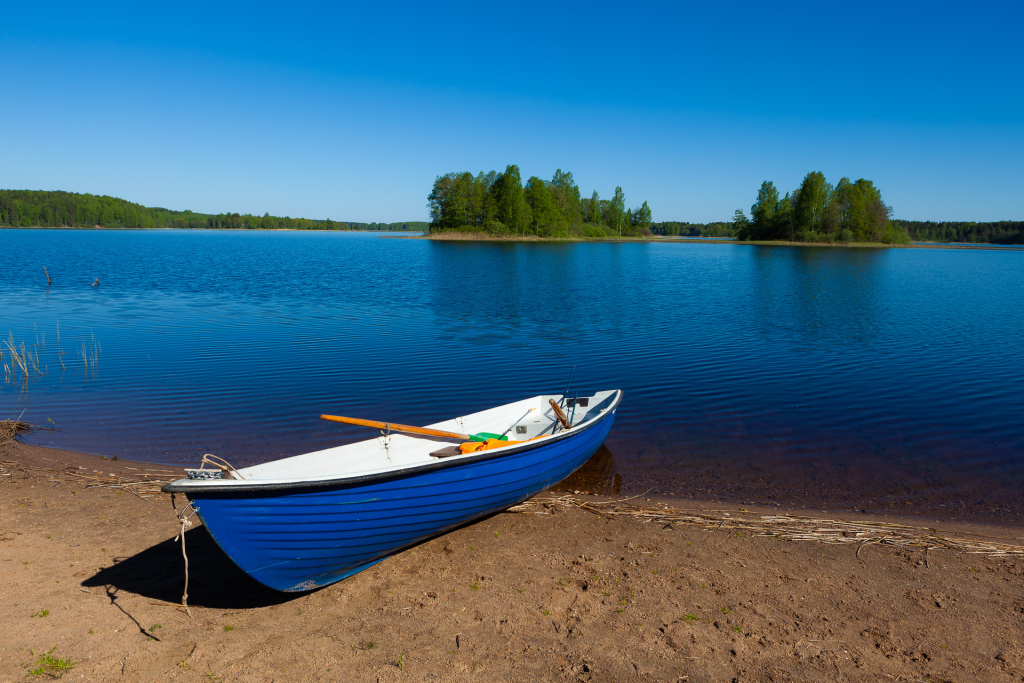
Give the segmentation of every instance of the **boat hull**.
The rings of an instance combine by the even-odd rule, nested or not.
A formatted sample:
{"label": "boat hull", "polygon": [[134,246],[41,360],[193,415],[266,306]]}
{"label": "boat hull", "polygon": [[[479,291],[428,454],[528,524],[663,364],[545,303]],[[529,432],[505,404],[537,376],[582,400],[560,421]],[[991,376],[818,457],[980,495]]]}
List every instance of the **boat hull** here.
{"label": "boat hull", "polygon": [[589,428],[567,438],[541,442],[535,447],[485,459],[460,462],[422,472],[402,472],[375,481],[275,488],[268,490],[189,492],[189,497],[206,527],[220,547],[247,574],[267,586],[283,592],[309,591],[342,580],[404,549],[517,504],[568,477],[595,453],[607,436],[615,416],[612,409]]}

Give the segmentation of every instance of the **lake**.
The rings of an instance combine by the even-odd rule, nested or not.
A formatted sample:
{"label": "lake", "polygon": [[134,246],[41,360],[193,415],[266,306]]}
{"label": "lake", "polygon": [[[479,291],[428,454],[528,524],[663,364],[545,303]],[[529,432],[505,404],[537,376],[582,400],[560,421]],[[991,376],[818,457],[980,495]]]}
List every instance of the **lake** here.
{"label": "lake", "polygon": [[0,334],[38,355],[41,374],[26,381],[12,373],[0,387],[0,414],[62,429],[32,437],[36,443],[168,464],[196,463],[202,453],[215,453],[240,466],[371,437],[371,431],[318,420],[322,412],[422,425],[533,395],[564,390],[575,365],[571,393],[621,387],[626,395],[605,448],[571,488],[838,510],[862,510],[1020,524],[1024,514],[1024,255],[1018,251],[830,248],[680,243],[482,243],[383,238],[376,233],[7,229],[0,231],[7,255],[0,276]]}

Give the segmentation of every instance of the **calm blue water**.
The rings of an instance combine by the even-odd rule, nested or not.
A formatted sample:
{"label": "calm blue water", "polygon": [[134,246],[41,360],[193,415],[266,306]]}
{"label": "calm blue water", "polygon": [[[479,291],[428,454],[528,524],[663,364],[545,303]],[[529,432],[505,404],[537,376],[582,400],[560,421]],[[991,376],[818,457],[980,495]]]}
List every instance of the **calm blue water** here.
{"label": "calm blue water", "polygon": [[[910,249],[893,250],[773,247],[728,244],[614,243],[551,244],[430,242],[359,233],[4,230],[5,266],[0,272],[0,334],[29,345],[48,375],[0,384],[0,415],[55,422],[63,431],[35,438],[50,445],[166,463],[194,462],[207,451],[242,465],[365,438],[369,432],[316,419],[325,412],[421,425],[543,392],[562,392],[575,361],[580,391],[621,387],[627,396],[607,444],[625,494],[638,492],[837,509],[896,510],[945,518],[1022,522],[1024,473],[1024,254],[1017,252]],[[81,348],[94,349],[99,344],[98,363],[86,367]],[[44,265],[55,281],[46,288]]]}

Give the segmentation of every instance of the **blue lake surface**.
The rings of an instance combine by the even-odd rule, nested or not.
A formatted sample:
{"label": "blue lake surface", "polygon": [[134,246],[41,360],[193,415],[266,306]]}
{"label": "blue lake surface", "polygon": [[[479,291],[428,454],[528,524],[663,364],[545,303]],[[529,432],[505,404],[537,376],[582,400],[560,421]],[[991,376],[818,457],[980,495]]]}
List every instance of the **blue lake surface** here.
{"label": "blue lake surface", "polygon": [[0,416],[56,423],[63,431],[32,437],[36,443],[163,463],[192,463],[209,451],[240,466],[370,437],[370,431],[319,421],[322,412],[423,425],[536,394],[563,391],[574,363],[580,392],[621,387],[626,396],[592,482],[581,478],[574,486],[631,493],[900,513],[1020,524],[1024,518],[1024,253],[1007,250],[855,249],[679,243],[497,243],[388,239],[374,233],[298,232],[41,230],[0,230],[8,255],[0,272],[0,334],[35,353],[45,374],[25,382],[11,375],[0,387]]}

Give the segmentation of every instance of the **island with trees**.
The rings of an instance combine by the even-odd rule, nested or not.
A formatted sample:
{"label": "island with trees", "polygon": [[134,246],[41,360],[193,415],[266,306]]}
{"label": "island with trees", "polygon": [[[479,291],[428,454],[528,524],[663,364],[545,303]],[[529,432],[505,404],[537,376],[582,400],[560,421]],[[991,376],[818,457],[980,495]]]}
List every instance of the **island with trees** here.
{"label": "island with trees", "polygon": [[437,177],[428,198],[431,221],[430,232],[432,236],[481,236],[516,238],[601,238],[650,236],[652,232],[651,210],[646,201],[634,209],[627,209],[622,188],[616,187],[612,200],[602,200],[596,190],[589,198],[582,198],[571,172],[557,170],[550,182],[533,176],[523,183],[518,165],[508,165],[503,172],[491,171],[487,173],[453,172]]}
{"label": "island with trees", "polygon": [[205,214],[145,206],[114,197],[57,191],[0,190],[0,226],[14,227],[149,228],[206,229],[261,229],[426,231],[427,223],[421,220],[395,223],[368,223],[270,216],[268,212],[262,216],[235,213]]}
{"label": "island with trees", "polygon": [[875,184],[866,178],[853,181],[845,177],[832,186],[821,172],[808,173],[799,187],[781,197],[773,182],[763,181],[749,215],[737,209],[731,221],[696,223],[677,221],[653,222],[650,208],[646,200],[637,208],[627,210],[622,188],[617,186],[611,200],[601,199],[597,191],[584,198],[571,173],[557,169],[550,181],[531,176],[524,184],[518,165],[508,165],[503,172],[453,172],[436,177],[428,198],[430,236],[435,238],[490,239],[579,239],[714,238],[753,242],[784,242],[814,244],[872,244],[907,245],[913,241],[1024,244],[1024,222],[971,223],[942,223],[896,220]]}
{"label": "island with trees", "polygon": [[905,244],[911,241],[909,234],[891,221],[892,209],[884,203],[880,192],[870,180],[862,179],[853,182],[844,177],[834,186],[826,180],[822,173],[815,171],[807,174],[799,188],[781,198],[772,181],[763,181],[749,218],[740,209],[734,213],[735,236],[737,240],[806,242],[813,243],[866,243]]}
{"label": "island with trees", "polygon": [[880,191],[870,180],[862,179],[853,182],[844,177],[834,186],[827,182],[823,174],[815,171],[807,174],[799,188],[781,198],[772,181],[763,181],[749,218],[740,209],[735,212],[732,226],[737,240],[766,241],[786,241],[810,243],[861,243],[906,244],[914,242],[996,244],[1024,244],[1024,221],[976,222],[933,222],[892,219],[892,209],[884,203]]}

